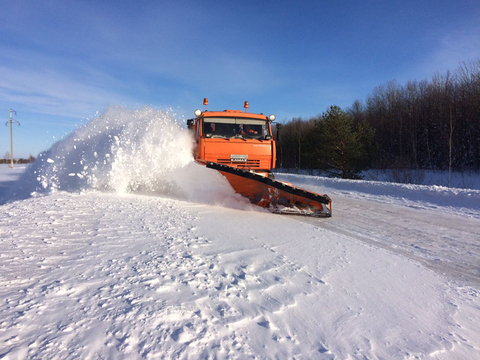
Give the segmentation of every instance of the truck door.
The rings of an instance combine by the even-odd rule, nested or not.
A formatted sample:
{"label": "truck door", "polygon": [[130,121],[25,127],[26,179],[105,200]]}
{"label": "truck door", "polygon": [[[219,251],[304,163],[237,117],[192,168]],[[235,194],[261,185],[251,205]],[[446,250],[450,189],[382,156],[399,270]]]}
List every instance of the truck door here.
{"label": "truck door", "polygon": [[200,130],[202,126],[202,122],[201,119],[196,120],[195,133],[194,137],[195,139],[194,147],[193,156],[194,154],[194,159],[198,159],[200,156],[201,150],[200,152],[201,143],[203,146],[203,141],[201,141],[200,134],[201,133]]}

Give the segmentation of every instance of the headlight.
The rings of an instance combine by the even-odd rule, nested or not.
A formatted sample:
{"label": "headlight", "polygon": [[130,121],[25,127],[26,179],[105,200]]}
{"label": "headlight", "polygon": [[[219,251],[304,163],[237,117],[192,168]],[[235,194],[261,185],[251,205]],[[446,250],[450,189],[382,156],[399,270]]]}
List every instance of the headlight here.
{"label": "headlight", "polygon": [[271,114],[269,117],[270,122],[271,121],[274,121],[276,119],[275,115]]}
{"label": "headlight", "polygon": [[197,117],[201,115],[201,110],[197,109],[196,108],[195,112],[194,112]]}

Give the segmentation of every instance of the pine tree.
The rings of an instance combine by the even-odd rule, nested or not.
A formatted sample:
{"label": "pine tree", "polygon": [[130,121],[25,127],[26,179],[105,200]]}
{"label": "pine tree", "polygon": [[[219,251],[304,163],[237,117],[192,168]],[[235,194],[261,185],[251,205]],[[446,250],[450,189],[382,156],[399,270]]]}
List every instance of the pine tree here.
{"label": "pine tree", "polygon": [[323,169],[331,176],[339,176],[342,178],[359,178],[359,174],[366,164],[365,159],[368,154],[367,151],[373,139],[373,130],[366,123],[362,123],[355,127],[352,116],[345,112],[337,106],[331,106],[329,110],[323,114],[321,119],[317,121],[317,144],[315,153],[318,164]]}

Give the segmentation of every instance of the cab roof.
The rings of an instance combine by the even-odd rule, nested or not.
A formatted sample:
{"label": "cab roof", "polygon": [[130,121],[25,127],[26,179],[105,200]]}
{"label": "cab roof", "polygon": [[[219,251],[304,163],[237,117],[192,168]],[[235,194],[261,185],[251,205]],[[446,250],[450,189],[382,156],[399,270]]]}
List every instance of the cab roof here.
{"label": "cab roof", "polygon": [[240,110],[225,110],[223,111],[205,111],[200,114],[199,118],[206,117],[222,117],[251,118],[264,120],[268,120],[268,119],[267,115],[244,112]]}

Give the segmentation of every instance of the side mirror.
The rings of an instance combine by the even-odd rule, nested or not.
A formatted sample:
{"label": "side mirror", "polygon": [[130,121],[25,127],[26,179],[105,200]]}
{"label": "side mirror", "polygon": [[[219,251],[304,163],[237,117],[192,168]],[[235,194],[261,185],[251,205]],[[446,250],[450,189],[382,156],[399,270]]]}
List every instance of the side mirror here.
{"label": "side mirror", "polygon": [[194,119],[188,119],[186,123],[187,123],[187,126],[189,130],[192,130],[193,125],[194,121]]}

